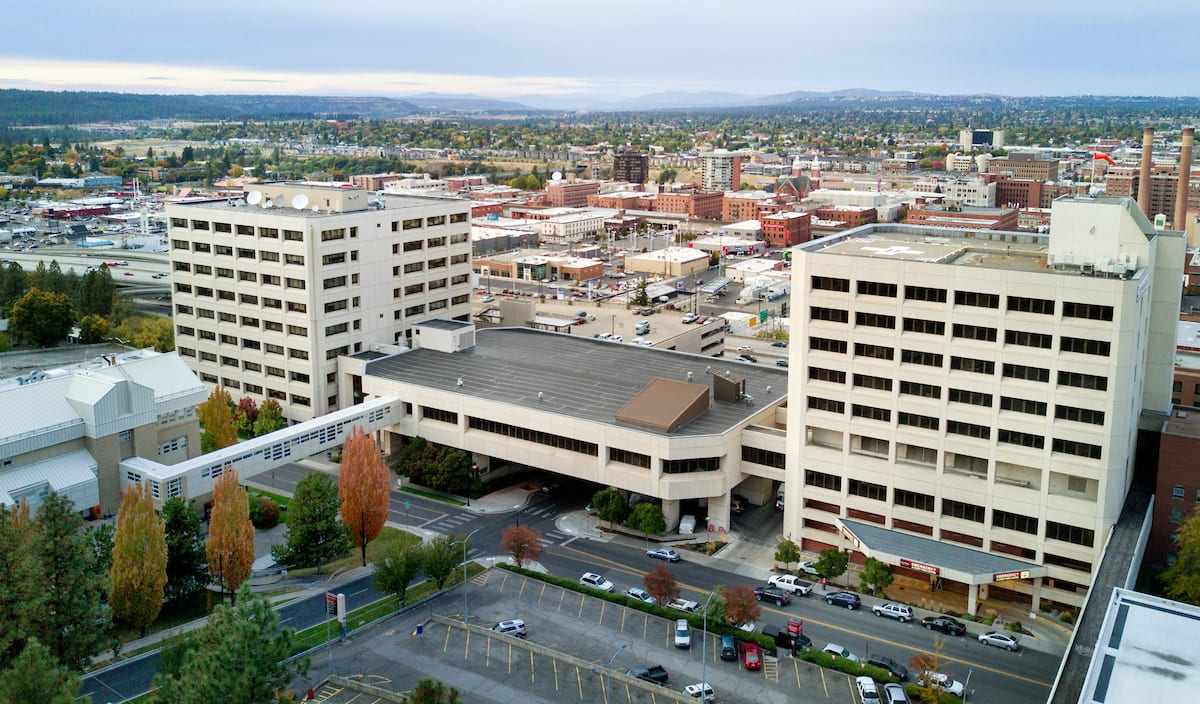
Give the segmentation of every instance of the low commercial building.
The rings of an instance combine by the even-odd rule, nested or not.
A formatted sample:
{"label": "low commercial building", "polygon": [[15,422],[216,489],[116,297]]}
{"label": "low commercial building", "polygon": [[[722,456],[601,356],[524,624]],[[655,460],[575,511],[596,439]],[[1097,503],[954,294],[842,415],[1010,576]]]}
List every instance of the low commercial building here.
{"label": "low commercial building", "polygon": [[625,271],[629,273],[640,273],[671,278],[692,275],[708,269],[710,259],[708,253],[689,247],[669,247],[662,250],[657,250],[631,256],[627,255],[625,259]]}
{"label": "low commercial building", "polygon": [[789,247],[809,241],[811,237],[811,215],[805,212],[785,211],[761,217],[760,222],[762,226],[761,233],[763,238],[771,247],[782,248]]}
{"label": "low commercial building", "polygon": [[604,231],[604,221],[607,216],[594,211],[593,212],[573,213],[550,218],[541,222],[541,237],[544,242],[555,244],[562,244],[580,242],[587,238],[592,237]]}
{"label": "low commercial building", "polygon": [[985,208],[962,205],[956,202],[948,202],[944,204],[935,204],[919,197],[909,210],[906,219],[907,224],[947,228],[1001,230],[1016,230],[1018,226],[1018,210],[1014,208]]}

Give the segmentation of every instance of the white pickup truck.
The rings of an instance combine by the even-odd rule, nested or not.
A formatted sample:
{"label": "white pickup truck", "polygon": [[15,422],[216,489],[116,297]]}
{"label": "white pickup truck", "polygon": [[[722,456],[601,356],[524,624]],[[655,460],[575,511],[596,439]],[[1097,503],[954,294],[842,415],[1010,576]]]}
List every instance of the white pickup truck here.
{"label": "white pickup truck", "polygon": [[771,575],[768,580],[768,585],[793,594],[808,595],[812,590],[813,586],[812,583],[805,581],[794,575]]}
{"label": "white pickup truck", "polygon": [[690,613],[696,613],[699,607],[698,602],[677,598],[670,601],[666,604],[666,607]]}

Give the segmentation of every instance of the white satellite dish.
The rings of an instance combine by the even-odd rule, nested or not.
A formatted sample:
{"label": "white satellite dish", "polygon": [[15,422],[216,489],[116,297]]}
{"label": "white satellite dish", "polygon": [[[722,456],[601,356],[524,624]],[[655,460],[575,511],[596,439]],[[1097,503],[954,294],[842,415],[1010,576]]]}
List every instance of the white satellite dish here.
{"label": "white satellite dish", "polygon": [[308,204],[308,197],[303,194],[296,194],[291,200],[291,207],[296,210],[303,210]]}
{"label": "white satellite dish", "polygon": [[266,198],[262,205],[264,209],[269,209],[273,208],[274,204],[271,198]]}
{"label": "white satellite dish", "polygon": [[555,171],[550,178],[554,181],[558,181],[562,180],[563,176],[562,171]]}
{"label": "white satellite dish", "polygon": [[311,212],[316,213],[320,212],[319,211],[319,207],[317,204],[313,204],[311,208]]}
{"label": "white satellite dish", "polygon": [[246,202],[250,205],[255,205],[259,204],[262,200],[262,193],[256,190],[248,193],[246,197]]}

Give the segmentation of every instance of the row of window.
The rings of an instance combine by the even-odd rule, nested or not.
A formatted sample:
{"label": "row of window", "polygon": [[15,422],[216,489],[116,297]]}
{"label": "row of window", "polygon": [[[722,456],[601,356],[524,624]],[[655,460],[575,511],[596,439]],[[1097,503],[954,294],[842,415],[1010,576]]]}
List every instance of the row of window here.
{"label": "row of window", "polygon": [[[302,337],[308,337],[308,328],[295,325],[287,325],[271,320],[261,321],[257,318],[246,316],[235,316],[229,313],[219,313],[221,321],[233,324],[238,322],[243,327],[260,328],[267,331],[282,332],[286,329],[286,334]],[[256,350],[261,349],[261,340],[245,337],[239,342],[238,337],[222,333],[218,336],[212,331],[201,329],[198,334],[194,327],[178,324],[176,328],[176,334],[181,337],[197,337],[207,340],[219,339],[222,344],[234,345]],[[324,332],[327,337],[348,332],[351,327],[350,321],[326,326]],[[355,319],[351,323],[354,330],[361,329],[361,320]],[[176,306],[177,312],[182,313],[190,307],[180,304]]]}
{"label": "row of window", "polygon": [[[423,218],[406,219],[402,221],[391,221],[391,231],[405,231],[427,227],[435,227],[450,224],[467,223],[468,213],[454,213],[447,216],[442,215]],[[271,239],[279,238],[279,230],[273,228],[257,227],[241,224],[235,225],[223,222],[212,222],[211,231],[226,233],[236,232],[237,235],[252,236],[257,233],[259,237]],[[206,231],[210,231],[210,222],[202,220],[191,220],[173,217],[170,222],[172,227]],[[323,240],[342,239],[348,234],[345,228],[324,230],[320,234]],[[358,226],[349,227],[349,236],[356,239],[358,232]],[[296,231],[284,230],[285,233],[301,234]]]}
{"label": "row of window", "polygon": [[[1059,351],[1100,356],[1110,356],[1111,342],[1063,336],[1059,340]],[[1005,344],[1052,349],[1053,335],[1012,330],[1006,330],[1004,337]],[[953,339],[965,339],[988,342],[995,342],[998,338],[997,328],[965,324],[952,324],[952,335]],[[903,318],[903,331],[935,335],[945,335],[945,322],[912,318]],[[856,316],[856,325],[895,329],[895,316],[860,312]],[[814,306],[809,309],[813,320],[841,323],[848,323],[848,313],[843,310]]]}
{"label": "row of window", "polygon": [[[242,383],[235,379],[227,378],[218,379],[216,375],[202,371],[199,375],[202,381],[211,384],[219,384],[228,389],[239,389],[248,394],[254,394],[284,402],[289,402],[298,406],[311,407],[311,397],[298,394],[289,394],[284,391],[250,383]],[[182,355],[182,348],[179,349]]]}
{"label": "row of window", "polygon": [[[1053,316],[1056,311],[1056,302],[1051,299],[1034,298],[1009,295],[1005,297],[1007,311]],[[1113,306],[1065,301],[1063,305],[1062,317],[1106,321],[1113,320]],[[954,305],[1000,309],[1000,294],[966,291],[954,291]],[[908,285],[904,287],[904,300],[944,303],[949,299],[947,290],[941,288]],[[855,288],[856,294],[895,298],[898,294],[898,284],[858,280]],[[811,279],[811,290],[850,293],[850,279],[814,275]]]}

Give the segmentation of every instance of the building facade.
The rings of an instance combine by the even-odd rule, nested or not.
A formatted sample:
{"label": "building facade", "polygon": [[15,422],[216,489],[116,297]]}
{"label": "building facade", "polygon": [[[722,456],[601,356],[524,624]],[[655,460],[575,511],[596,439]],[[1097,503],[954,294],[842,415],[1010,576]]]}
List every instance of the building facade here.
{"label": "building facade", "polygon": [[463,318],[470,316],[470,202],[450,197],[383,195],[376,205],[368,205],[368,192],[359,188],[294,183],[258,184],[260,190],[247,192],[244,205],[225,199],[167,206],[177,351],[208,387],[223,386],[235,397],[278,400],[290,421],[305,420],[337,408],[336,357],[362,351],[373,343],[402,344],[413,322],[432,316]]}
{"label": "building facade", "polygon": [[1000,174],[1009,174],[1015,178],[1031,179],[1041,181],[1056,181],[1058,177],[1058,167],[1059,163],[1057,159],[1045,159],[1036,154],[1025,152],[1014,152],[1004,157],[994,157],[987,162],[987,173]]}
{"label": "building facade", "polygon": [[578,180],[574,181],[558,180],[553,180],[546,183],[547,202],[550,207],[567,207],[574,208],[587,206],[589,196],[595,195],[599,193],[601,182],[590,180]]}
{"label": "building facade", "polygon": [[[793,248],[793,300],[803,301],[802,322],[792,330],[785,530],[812,552],[829,546],[852,550],[855,559],[907,550],[896,563],[899,572],[966,583],[972,612],[991,586],[1027,596],[1035,610],[1041,598],[1078,608],[1101,558],[1108,528],[1117,520],[1132,477],[1139,413],[1167,414],[1184,242],[1180,233],[1157,232],[1130,199],[1059,199],[1049,234],[961,232],[923,227],[873,225]],[[979,568],[993,558],[1019,562]]]}
{"label": "building facade", "polygon": [[741,161],[741,155],[722,149],[709,152],[701,152],[699,156],[701,167],[701,190],[711,192],[736,191],[740,189]]}
{"label": "building facade", "polygon": [[623,151],[615,154],[613,164],[612,180],[644,185],[649,179],[649,156],[635,152],[627,152]]}
{"label": "building facade", "polygon": [[769,246],[780,248],[790,247],[810,240],[812,229],[810,213],[802,212],[785,211],[763,216],[760,219],[762,236]]}

